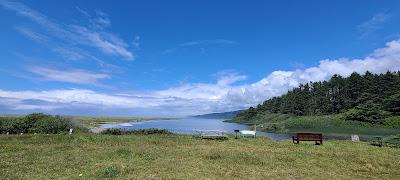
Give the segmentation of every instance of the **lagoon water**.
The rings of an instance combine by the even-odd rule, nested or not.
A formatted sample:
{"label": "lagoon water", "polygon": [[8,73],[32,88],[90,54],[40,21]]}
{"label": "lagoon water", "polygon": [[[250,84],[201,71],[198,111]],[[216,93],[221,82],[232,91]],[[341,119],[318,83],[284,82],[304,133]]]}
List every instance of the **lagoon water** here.
{"label": "lagoon water", "polygon": [[[229,133],[233,133],[235,129],[244,130],[250,129],[246,125],[235,123],[227,123],[220,119],[209,119],[195,118],[189,117],[191,118],[184,118],[173,120],[157,120],[138,122],[116,123],[108,123],[100,125],[103,128],[119,128],[127,130],[143,129],[152,128],[166,129],[172,132],[180,134],[193,134],[197,130],[216,130],[223,131]],[[259,132],[258,130],[257,135],[260,136],[266,136],[271,138],[275,140],[286,140],[291,137],[287,134],[282,134]]]}

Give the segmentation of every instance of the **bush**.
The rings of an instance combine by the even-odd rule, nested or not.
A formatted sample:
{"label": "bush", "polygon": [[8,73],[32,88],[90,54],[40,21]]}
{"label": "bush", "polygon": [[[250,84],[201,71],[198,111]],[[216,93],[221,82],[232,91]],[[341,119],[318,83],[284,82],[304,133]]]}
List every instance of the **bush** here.
{"label": "bush", "polygon": [[101,134],[114,135],[142,135],[159,134],[173,134],[173,133],[165,129],[150,128],[148,129],[130,130],[124,131],[118,128],[110,128],[101,132]]}
{"label": "bush", "polygon": [[372,102],[368,102],[360,105],[344,113],[343,114],[344,119],[347,120],[365,122],[372,124],[382,124],[384,123],[384,119],[390,115],[391,114],[387,112],[380,109],[380,107]]}
{"label": "bush", "polygon": [[114,166],[110,166],[108,167],[107,167],[103,169],[99,170],[99,172],[98,172],[101,177],[106,178],[115,178],[120,174],[120,170],[116,167]]}
{"label": "bush", "polygon": [[110,129],[106,129],[101,132],[101,134],[112,135],[122,135],[122,130],[118,128],[108,128]]}
{"label": "bush", "polygon": [[395,94],[389,97],[384,100],[384,106],[386,110],[391,112],[396,115],[400,115],[400,93],[396,93],[398,94]]}
{"label": "bush", "polygon": [[387,127],[396,128],[400,128],[400,116],[391,116],[393,117],[389,117],[385,119],[384,124]]}
{"label": "bush", "polygon": [[73,125],[70,120],[60,116],[53,116],[40,113],[34,113],[28,115],[24,117],[4,117],[0,119],[0,133],[5,133],[9,132],[10,134],[23,133],[38,133],[55,134],[64,132],[68,132],[72,128],[76,130],[83,130],[83,128]]}
{"label": "bush", "polygon": [[400,147],[400,135],[396,135],[398,136],[393,136],[385,137],[383,140],[386,146],[395,147]]}

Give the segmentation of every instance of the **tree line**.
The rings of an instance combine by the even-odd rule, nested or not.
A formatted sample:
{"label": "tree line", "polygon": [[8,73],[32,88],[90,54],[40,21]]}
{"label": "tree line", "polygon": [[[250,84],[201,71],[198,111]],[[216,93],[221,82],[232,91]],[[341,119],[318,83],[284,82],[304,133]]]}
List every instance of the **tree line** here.
{"label": "tree line", "polygon": [[380,123],[385,117],[400,115],[400,71],[396,72],[387,72],[383,74],[373,74],[368,71],[362,75],[355,72],[345,78],[337,74],[332,76],[330,80],[326,81],[311,82],[300,85],[281,96],[269,99],[260,104],[255,108],[251,107],[237,116],[239,118],[251,118],[259,113],[269,112],[270,113],[281,113],[297,115],[299,116],[312,115],[343,114],[347,120],[351,120],[362,121],[372,123]]}

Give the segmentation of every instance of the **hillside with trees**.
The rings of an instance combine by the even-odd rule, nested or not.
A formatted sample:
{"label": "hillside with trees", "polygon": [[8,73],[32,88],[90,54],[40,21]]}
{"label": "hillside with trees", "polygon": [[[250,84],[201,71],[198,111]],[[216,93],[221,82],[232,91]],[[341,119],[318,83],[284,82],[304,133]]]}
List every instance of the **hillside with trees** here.
{"label": "hillside with trees", "polygon": [[235,111],[226,112],[218,113],[213,113],[200,115],[192,116],[196,118],[213,119],[230,119],[234,118],[240,113],[244,111],[245,110],[239,110]]}
{"label": "hillside with trees", "polygon": [[245,123],[256,122],[277,122],[282,119],[271,118],[271,113],[275,118],[277,114],[288,117],[314,117],[324,117],[328,116],[332,119],[347,121],[349,123],[357,123],[366,126],[385,126],[395,128],[400,128],[400,72],[389,72],[382,74],[373,74],[367,71],[365,74],[361,75],[355,72],[345,78],[339,75],[335,75],[328,81],[311,82],[302,84],[283,95],[269,99],[256,107],[252,107],[238,114],[233,121]]}

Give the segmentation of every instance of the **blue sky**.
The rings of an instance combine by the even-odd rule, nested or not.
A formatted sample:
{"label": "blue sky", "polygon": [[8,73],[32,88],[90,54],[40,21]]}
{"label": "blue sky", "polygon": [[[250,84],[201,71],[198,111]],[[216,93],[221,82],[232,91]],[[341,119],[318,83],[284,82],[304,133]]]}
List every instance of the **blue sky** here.
{"label": "blue sky", "polygon": [[300,83],[327,79],[335,73],[345,76],[354,71],[362,73],[367,70],[379,73],[389,70],[400,70],[400,25],[400,1],[251,1],[154,1],[8,1],[0,0],[0,21],[1,25],[0,44],[0,113],[16,113],[43,112],[55,114],[127,116],[178,116],[235,110],[253,106],[271,97],[283,94]]}

